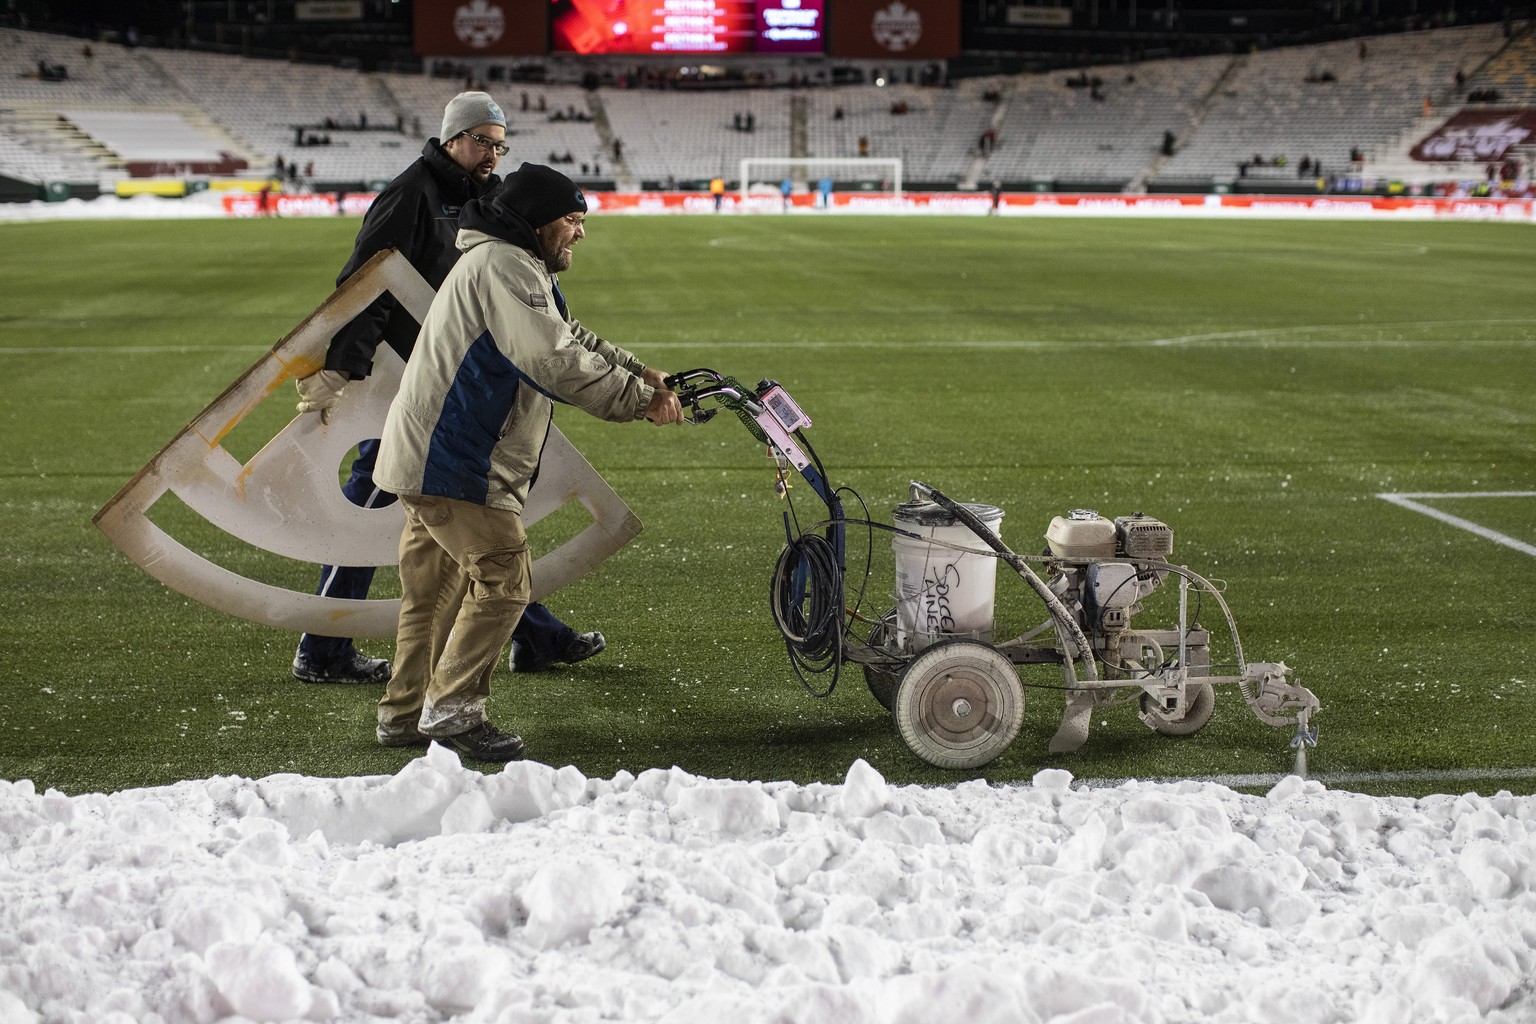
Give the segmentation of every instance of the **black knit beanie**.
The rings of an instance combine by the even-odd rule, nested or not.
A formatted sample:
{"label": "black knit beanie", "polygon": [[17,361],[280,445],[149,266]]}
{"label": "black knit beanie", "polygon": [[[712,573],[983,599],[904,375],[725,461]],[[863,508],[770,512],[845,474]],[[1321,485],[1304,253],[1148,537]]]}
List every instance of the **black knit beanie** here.
{"label": "black knit beanie", "polygon": [[588,211],[583,193],[567,176],[549,167],[525,162],[514,172],[505,177],[493,201],[493,205],[498,209],[511,211],[519,215],[533,228],[540,228],[569,214]]}

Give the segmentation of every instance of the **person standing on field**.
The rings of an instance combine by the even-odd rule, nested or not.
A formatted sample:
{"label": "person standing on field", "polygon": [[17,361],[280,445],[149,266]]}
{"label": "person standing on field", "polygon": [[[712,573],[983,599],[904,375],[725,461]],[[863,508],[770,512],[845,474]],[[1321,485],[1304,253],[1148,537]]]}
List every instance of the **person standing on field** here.
{"label": "person standing on field", "polygon": [[386,421],[375,474],[380,485],[399,495],[407,516],[400,549],[401,604],[394,673],[378,706],[376,738],[385,747],[405,747],[437,741],[475,759],[502,763],[524,756],[523,741],[489,722],[485,708],[496,659],[529,602],[531,557],[520,517],[558,401],[617,424],[646,418],[658,425],[682,422],[681,402],[665,385],[666,371],[648,367],[630,352],[605,341],[571,317],[556,275],[571,267],[573,247],[585,237],[586,197],[568,177],[546,166],[524,163],[498,190],[465,206],[456,243],[463,254],[436,294]]}
{"label": "person standing on field", "polygon": [[[383,189],[367,211],[352,252],[337,279],[338,287],[374,255],[388,248],[397,248],[435,290],[460,256],[455,244],[460,208],[500,184],[494,168],[506,151],[506,118],[500,106],[485,92],[463,92],[453,98],[445,107],[440,137],[426,141],[420,157]],[[387,342],[404,361],[410,359],[420,325],[391,295],[384,294],[337,333],[329,345],[323,370],[297,381],[300,413],[317,412],[325,424],[351,381],[368,377],[379,342]],[[304,682],[384,684],[391,677],[390,661],[365,656],[350,638],[305,634],[301,638],[291,667],[294,677]],[[514,640],[514,662],[522,652],[520,670],[527,671],[591,657],[606,647],[601,632],[577,633],[542,605],[531,605]],[[395,497],[373,480],[378,441],[362,440],[342,492],[355,504],[369,509],[393,504]],[[360,601],[367,597],[375,567],[323,566],[317,594]]]}

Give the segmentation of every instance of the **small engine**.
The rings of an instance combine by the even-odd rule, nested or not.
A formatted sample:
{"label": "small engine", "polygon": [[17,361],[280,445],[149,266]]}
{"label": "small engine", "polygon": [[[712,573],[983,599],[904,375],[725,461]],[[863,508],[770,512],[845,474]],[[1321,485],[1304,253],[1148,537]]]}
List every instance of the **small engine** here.
{"label": "small engine", "polygon": [[1090,635],[1127,629],[1130,617],[1141,609],[1140,601],[1161,586],[1167,572],[1153,566],[1165,560],[1173,551],[1173,532],[1166,524],[1141,512],[1107,521],[1092,509],[1074,509],[1066,515],[1054,517],[1045,535],[1051,556],[1058,560],[1053,563],[1052,589],[1073,612]]}
{"label": "small engine", "polygon": [[1173,531],[1169,526],[1154,518],[1139,512],[1110,521],[1103,518],[1094,509],[1073,509],[1067,515],[1054,517],[1045,535],[1052,556],[1065,559],[1121,558],[1142,559],[1165,559],[1173,552]]}

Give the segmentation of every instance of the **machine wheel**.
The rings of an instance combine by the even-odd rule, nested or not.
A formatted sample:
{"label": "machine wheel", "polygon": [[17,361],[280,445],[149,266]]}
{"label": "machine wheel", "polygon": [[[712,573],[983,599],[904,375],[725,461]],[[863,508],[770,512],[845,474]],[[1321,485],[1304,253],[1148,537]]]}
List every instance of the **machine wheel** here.
{"label": "machine wheel", "polygon": [[1012,661],[994,648],[977,641],[959,640],[937,644],[917,656],[902,675],[894,697],[893,718],[902,737],[912,751],[925,762],[946,769],[970,769],[990,763],[1008,747],[1021,728],[1024,712],[1024,693]]}
{"label": "machine wheel", "polygon": [[1172,737],[1182,737],[1191,735],[1206,725],[1212,716],[1215,703],[1215,690],[1211,683],[1197,683],[1191,680],[1186,686],[1186,712],[1182,718],[1176,720],[1164,716],[1149,694],[1143,693],[1140,699],[1140,716],[1145,724],[1159,734]]}
{"label": "machine wheel", "polygon": [[865,665],[863,671],[869,690],[878,702],[889,711],[893,709],[896,694],[901,677],[896,673]]}
{"label": "machine wheel", "polygon": [[[880,704],[889,711],[893,709],[895,695],[901,679],[901,673],[864,664],[863,672],[868,687],[871,693]],[[871,628],[866,643],[872,647],[883,647],[889,637],[890,620],[888,615]]]}

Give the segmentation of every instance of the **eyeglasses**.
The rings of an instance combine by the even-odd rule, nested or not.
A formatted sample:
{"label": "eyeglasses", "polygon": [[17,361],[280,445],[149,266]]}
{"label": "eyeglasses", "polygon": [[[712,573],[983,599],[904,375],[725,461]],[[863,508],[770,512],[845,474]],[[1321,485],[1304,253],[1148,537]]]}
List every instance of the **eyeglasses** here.
{"label": "eyeglasses", "polygon": [[461,135],[471,140],[481,148],[495,153],[498,157],[505,156],[509,151],[509,147],[503,143],[491,138],[464,131]]}

